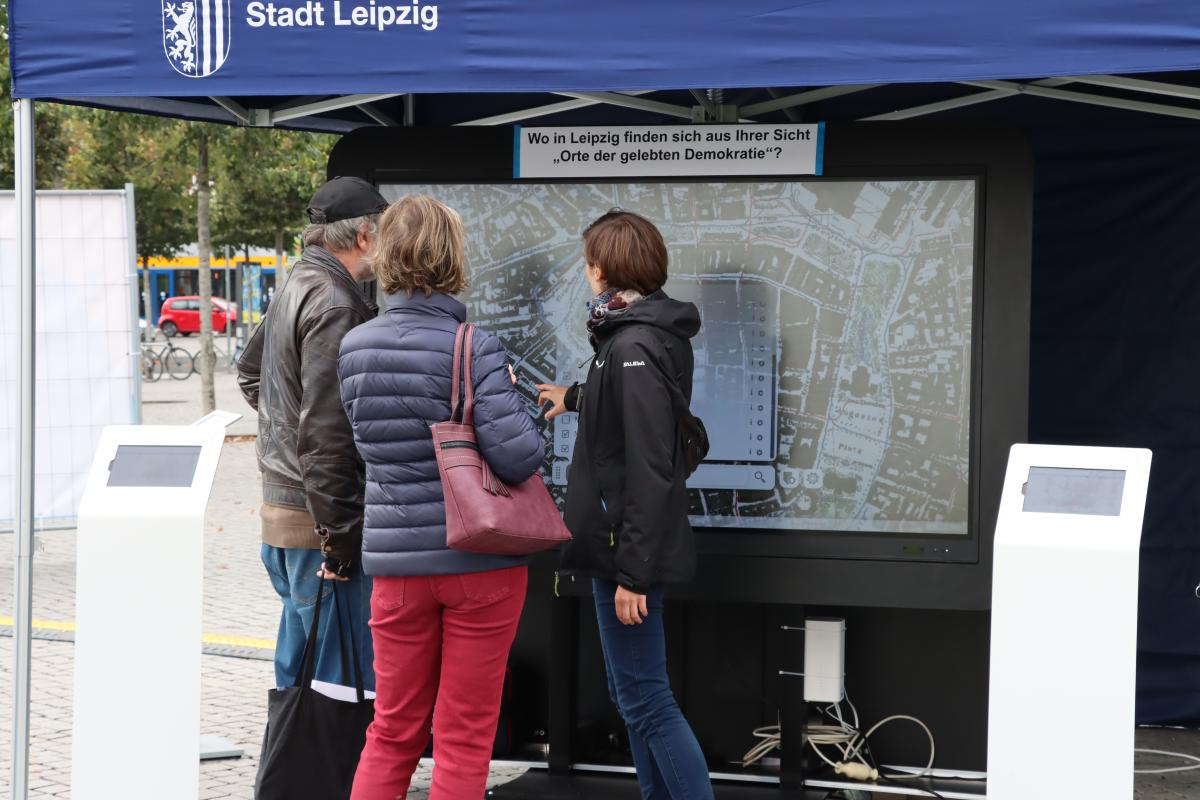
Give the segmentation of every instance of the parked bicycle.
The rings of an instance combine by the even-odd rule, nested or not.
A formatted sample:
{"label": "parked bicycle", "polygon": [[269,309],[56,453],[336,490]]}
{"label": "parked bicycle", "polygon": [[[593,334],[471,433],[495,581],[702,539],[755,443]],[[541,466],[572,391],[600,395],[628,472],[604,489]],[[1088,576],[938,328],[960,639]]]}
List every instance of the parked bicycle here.
{"label": "parked bicycle", "polygon": [[159,380],[165,372],[174,380],[186,380],[195,370],[193,356],[186,350],[172,344],[169,338],[160,345],[143,342],[141,368],[143,379],[152,382]]}

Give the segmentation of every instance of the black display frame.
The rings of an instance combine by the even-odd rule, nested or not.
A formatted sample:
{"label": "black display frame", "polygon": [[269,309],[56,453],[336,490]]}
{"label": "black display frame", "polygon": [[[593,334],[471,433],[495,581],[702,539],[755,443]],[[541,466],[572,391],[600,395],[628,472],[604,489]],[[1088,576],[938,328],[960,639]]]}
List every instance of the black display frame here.
{"label": "black display frame", "polygon": [[[702,181],[972,179],[976,181],[975,266],[973,276],[970,460],[968,534],[853,533],[841,531],[715,528],[698,530],[699,575],[681,594],[738,601],[952,609],[987,609],[990,605],[991,550],[1008,448],[1027,436],[1029,324],[1033,173],[1031,152],[1023,134],[993,127],[927,124],[830,123],[827,127],[823,176],[713,176]],[[511,127],[433,129],[365,128],[345,136],[331,152],[328,175],[358,175],[379,184],[549,183],[548,179],[513,180]],[[683,182],[676,176],[646,176],[635,181]],[[564,181],[578,183],[635,182],[599,178]]]}

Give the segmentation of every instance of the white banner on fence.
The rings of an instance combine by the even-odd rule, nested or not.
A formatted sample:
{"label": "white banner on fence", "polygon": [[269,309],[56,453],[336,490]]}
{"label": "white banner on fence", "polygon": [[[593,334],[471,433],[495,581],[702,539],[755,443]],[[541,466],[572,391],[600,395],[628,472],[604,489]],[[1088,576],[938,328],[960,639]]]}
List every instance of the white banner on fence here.
{"label": "white banner on fence", "polygon": [[[42,523],[73,520],[100,434],[106,425],[137,423],[141,417],[137,401],[135,283],[134,225],[130,198],[125,191],[85,192],[38,191],[36,205],[37,234],[35,464],[35,515]],[[16,514],[19,341],[17,332],[19,267],[15,195],[4,191],[0,195],[0,529],[10,526]]]}
{"label": "white banner on fence", "polygon": [[666,177],[822,175],[825,124],[765,124],[559,127],[514,127],[514,179],[552,178]]}

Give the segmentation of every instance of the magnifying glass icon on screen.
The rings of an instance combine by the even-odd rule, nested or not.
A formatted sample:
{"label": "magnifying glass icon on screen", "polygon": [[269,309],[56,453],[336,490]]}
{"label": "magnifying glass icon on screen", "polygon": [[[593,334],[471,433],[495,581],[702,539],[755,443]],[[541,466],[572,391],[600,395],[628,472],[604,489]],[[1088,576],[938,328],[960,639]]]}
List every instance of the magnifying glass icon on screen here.
{"label": "magnifying glass icon on screen", "polygon": [[757,481],[762,482],[765,480],[763,471],[759,470],[754,473],[754,477]]}

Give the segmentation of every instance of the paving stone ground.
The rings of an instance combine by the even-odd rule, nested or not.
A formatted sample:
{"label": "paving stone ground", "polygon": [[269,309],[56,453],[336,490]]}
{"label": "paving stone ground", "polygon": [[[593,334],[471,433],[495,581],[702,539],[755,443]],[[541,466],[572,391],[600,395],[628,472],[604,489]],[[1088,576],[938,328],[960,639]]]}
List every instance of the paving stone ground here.
{"label": "paving stone ground", "polygon": [[[199,402],[200,380],[198,374],[180,382],[164,375],[158,382],[142,384],[144,422],[148,424],[189,424],[201,415]],[[235,435],[254,435],[257,431],[257,420],[253,412],[242,398],[229,365],[227,343],[222,336],[215,344],[218,372],[216,379],[216,404],[219,409],[243,413],[243,418],[228,429],[228,433]],[[175,337],[172,343],[195,355],[199,349],[198,337]]]}
{"label": "paving stone ground", "polygon": [[[205,541],[204,627],[206,636],[242,641],[239,651],[258,652],[259,659],[206,654],[202,660],[202,733],[217,734],[246,750],[244,758],[201,763],[201,800],[250,800],[266,713],[266,693],[274,683],[272,666],[256,643],[271,647],[278,626],[279,602],[265,575],[259,556],[259,484],[254,441],[234,440],[225,445],[209,505]],[[73,645],[69,640],[51,641],[40,639],[34,641],[31,764],[31,800],[69,797],[73,671]],[[71,622],[74,616],[75,536],[73,531],[39,533],[34,568],[34,621]],[[163,380],[143,386],[143,415],[145,424],[187,424],[200,416],[198,375],[184,381]],[[12,696],[12,639],[0,635],[0,706],[6,722],[0,725],[0,798],[9,793],[11,730],[7,722]],[[239,395],[233,375],[224,371],[217,376],[218,407],[245,413],[252,425],[239,424],[230,431],[235,435],[253,432],[254,417]],[[13,553],[12,534],[0,534],[0,616],[11,616]],[[427,798],[431,767],[425,763],[415,776],[410,798]],[[506,782],[523,771],[499,767],[493,771],[492,784]],[[130,752],[131,768],[136,768],[137,752]],[[69,639],[69,632],[50,633]]]}
{"label": "paving stone ground", "polygon": [[[202,658],[202,707],[201,732],[220,735],[246,750],[242,758],[200,763],[200,800],[252,800],[254,775],[258,765],[259,748],[266,712],[266,692],[272,681],[273,669],[269,661],[209,655]],[[33,702],[31,708],[31,800],[70,797],[71,719],[73,667],[73,646],[69,641],[34,641]],[[11,732],[7,725],[0,728],[0,743],[5,759],[0,776],[0,795],[7,797]],[[410,799],[427,798],[431,767],[424,763],[414,778]],[[7,676],[12,657],[12,639],[0,637],[0,655]],[[493,769],[492,785],[504,782],[518,776],[523,771],[506,768]],[[0,686],[0,702],[6,710],[11,707],[11,682],[6,678]],[[131,768],[137,768],[136,741],[129,754]]]}
{"label": "paving stone ground", "polygon": [[[260,656],[256,659],[213,654],[211,646],[202,660],[202,732],[220,735],[247,751],[242,759],[208,762],[201,765],[201,800],[249,800],[266,713],[266,692],[273,683],[273,669],[261,649],[272,644],[278,622],[278,601],[259,562],[258,476],[252,439],[226,443],[209,508],[205,542],[204,631],[210,636],[230,637],[243,642],[240,651]],[[68,631],[43,633],[60,639],[34,641],[31,766],[33,779],[30,798],[69,798],[73,664],[73,648]],[[69,623],[74,616],[75,534],[69,531],[41,533],[35,558],[34,618],[41,621]],[[144,421],[148,424],[187,424],[199,416],[199,377],[174,383],[168,379],[144,386]],[[0,798],[9,794],[11,729],[7,722],[12,696],[12,639],[0,635],[0,711],[7,719],[0,727]],[[1199,772],[1138,776],[1135,800],[1178,800],[1200,798]],[[1138,730],[1138,746],[1200,755],[1200,733],[1192,730]],[[218,407],[247,413],[233,434],[253,433],[253,415],[240,399],[232,374],[221,372],[217,379]],[[11,616],[13,535],[0,533],[0,616]],[[421,766],[409,798],[428,797],[429,765]],[[493,785],[516,778],[522,770],[497,767],[493,772]],[[1138,764],[1147,767],[1177,766],[1179,761],[1142,756]],[[1069,721],[1057,720],[1057,736],[1070,736]],[[136,747],[130,752],[130,769],[138,768]],[[1052,748],[1052,740],[1036,745]]]}

